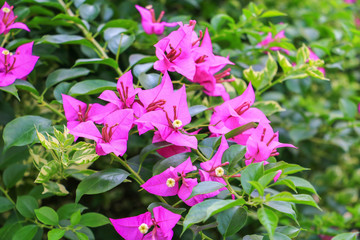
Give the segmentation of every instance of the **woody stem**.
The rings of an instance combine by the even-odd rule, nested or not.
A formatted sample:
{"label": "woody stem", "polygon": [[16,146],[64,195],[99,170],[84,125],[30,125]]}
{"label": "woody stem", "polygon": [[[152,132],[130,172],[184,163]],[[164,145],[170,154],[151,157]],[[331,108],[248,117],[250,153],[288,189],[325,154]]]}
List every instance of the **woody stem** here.
{"label": "woody stem", "polygon": [[66,120],[66,118],[64,114],[63,114],[58,110],[53,107],[42,98],[44,97],[40,97],[30,92],[31,96],[35,98],[38,102],[40,104],[44,106],[56,114],[60,117],[62,118],[60,119]]}

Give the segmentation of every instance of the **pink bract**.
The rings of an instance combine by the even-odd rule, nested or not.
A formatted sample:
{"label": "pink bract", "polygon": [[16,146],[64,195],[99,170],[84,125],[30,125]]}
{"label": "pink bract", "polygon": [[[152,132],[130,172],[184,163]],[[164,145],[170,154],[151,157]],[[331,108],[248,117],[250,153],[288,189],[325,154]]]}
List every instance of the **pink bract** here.
{"label": "pink bract", "polygon": [[[280,39],[286,38],[285,35],[285,31],[283,30],[281,31],[273,37],[271,32],[269,32],[265,39],[259,43],[258,42],[258,46],[267,47],[269,47],[269,44],[273,42],[279,42],[282,40]],[[269,49],[273,51],[283,51],[284,53],[288,55],[289,54],[289,50],[279,47],[270,47]]]}
{"label": "pink bract", "polygon": [[19,22],[15,22],[15,21],[17,18],[17,16],[14,16],[13,10],[13,6],[10,6],[6,1],[2,7],[1,6],[0,13],[0,34],[6,34],[12,29],[22,29],[28,31],[30,31],[28,27],[23,23]]}
{"label": "pink bract", "polygon": [[148,8],[144,8],[138,5],[134,5],[139,12],[141,16],[141,22],[145,33],[150,34],[154,34],[161,35],[164,31],[165,26],[168,27],[174,27],[178,25],[175,21],[174,23],[161,22],[161,20],[165,12],[163,10],[160,14],[159,18],[157,19],[156,20],[155,15],[154,8],[153,10],[151,6],[148,10]]}

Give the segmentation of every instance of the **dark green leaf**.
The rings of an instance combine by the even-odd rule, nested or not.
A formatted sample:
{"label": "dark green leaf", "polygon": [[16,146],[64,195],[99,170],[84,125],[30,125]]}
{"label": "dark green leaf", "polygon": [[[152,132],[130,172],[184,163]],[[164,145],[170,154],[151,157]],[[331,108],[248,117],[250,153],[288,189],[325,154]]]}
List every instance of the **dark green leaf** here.
{"label": "dark green leaf", "polygon": [[289,225],[290,226],[285,226],[277,227],[275,231],[283,234],[289,237],[290,238],[296,238],[300,232],[300,229],[297,228]]}
{"label": "dark green leaf", "polygon": [[284,179],[286,179],[291,180],[298,189],[302,189],[308,191],[317,195],[317,193],[315,189],[310,182],[302,178],[290,176],[289,176]]}
{"label": "dark green leaf", "polygon": [[146,89],[151,89],[155,87],[161,82],[160,75],[155,73],[145,74],[147,73],[143,72],[139,75],[139,80],[142,86]]}
{"label": "dark green leaf", "polygon": [[261,224],[263,225],[269,234],[270,238],[270,240],[273,240],[274,238],[274,233],[278,223],[278,216],[271,210],[267,208],[259,208],[257,212],[257,215]]}
{"label": "dark green leaf", "polygon": [[[277,240],[290,240],[292,239],[288,237],[288,236],[278,232],[275,232],[274,235],[274,239]],[[263,240],[267,240],[272,239],[268,237],[270,236],[268,235],[264,237]]]}
{"label": "dark green leaf", "polygon": [[18,95],[18,92],[14,84],[11,85],[3,87],[0,87],[0,90],[11,94],[14,96],[20,101],[20,99]]}
{"label": "dark green leaf", "polygon": [[89,227],[97,227],[105,225],[110,223],[109,219],[103,215],[98,213],[87,213],[81,216],[80,224]]}
{"label": "dark green leaf", "polygon": [[246,152],[246,148],[245,146],[237,145],[238,144],[230,146],[227,150],[226,149],[222,157],[222,163],[229,162],[229,166],[228,167],[230,173],[234,172],[236,164],[244,158]]}
{"label": "dark green leaf", "polygon": [[181,154],[177,154],[158,162],[154,164],[153,171],[153,175],[157,175],[161,173],[170,167],[170,166],[175,167],[179,165],[188,159],[190,155],[189,153],[179,153]]}
{"label": "dark green leaf", "polygon": [[135,36],[133,35],[128,35],[121,33],[111,38],[108,42],[108,47],[112,53],[116,55],[118,51],[119,46],[120,48],[119,55],[132,45],[135,40]]}
{"label": "dark green leaf", "polygon": [[193,105],[195,106],[191,106],[189,109],[189,110],[191,117],[192,117],[202,112],[203,112],[209,108],[203,105]]}
{"label": "dark green leaf", "polygon": [[58,214],[60,220],[67,219],[69,219],[73,213],[74,213],[79,210],[81,212],[86,209],[88,208],[83,206],[84,205],[74,203],[70,203],[62,206],[57,210],[57,214]]}
{"label": "dark green leaf", "polygon": [[59,69],[55,71],[50,74],[49,75],[46,80],[46,88],[49,88],[63,81],[74,79],[79,77],[88,75],[90,72],[91,71],[85,68],[73,68],[71,69]]}
{"label": "dark green leaf", "polygon": [[260,179],[263,175],[264,171],[264,167],[262,162],[258,163],[253,163],[249,165],[242,171],[241,176],[241,184],[246,193],[251,194],[251,193],[254,189],[254,187],[248,182],[251,181],[256,181]]}
{"label": "dark green leaf", "polygon": [[69,95],[73,96],[84,95],[88,95],[101,93],[105,90],[116,90],[116,83],[108,81],[102,80],[87,80],[80,82],[71,87],[68,93]]}
{"label": "dark green leaf", "polygon": [[357,237],[359,233],[358,232],[355,232],[351,233],[343,233],[339,234],[332,238],[332,240],[356,240],[356,236]]}
{"label": "dark green leaf", "polygon": [[35,235],[37,232],[39,228],[37,225],[33,224],[32,225],[28,225],[23,227],[16,232],[13,237],[12,240],[32,240]]}
{"label": "dark green leaf", "polygon": [[14,206],[11,201],[4,197],[0,196],[0,213],[2,213],[7,211],[13,208]]}
{"label": "dark green leaf", "polygon": [[16,163],[6,168],[3,174],[3,179],[4,185],[8,188],[10,188],[14,186],[24,175],[24,174],[28,167],[27,165],[24,165]]}
{"label": "dark green leaf", "polygon": [[59,224],[59,219],[57,213],[52,208],[45,206],[34,210],[37,218],[43,223],[46,224],[50,225],[55,226]]}
{"label": "dark green leaf", "polygon": [[82,181],[80,183],[76,191],[76,198],[75,202],[77,203],[84,194],[97,194],[105,192],[117,186],[123,182],[129,175],[129,173],[121,169],[107,169],[93,174],[87,177]]}
{"label": "dark green leaf", "polygon": [[87,235],[85,233],[79,232],[75,232],[75,233],[79,240],[88,240],[89,239]]}
{"label": "dark green leaf", "polygon": [[89,59],[77,59],[73,67],[80,66],[78,65],[91,64],[98,64],[107,65],[113,68],[117,68],[118,66],[117,62],[114,59],[110,58],[105,59],[97,58],[93,58]]}
{"label": "dark green leaf", "polygon": [[205,182],[201,182],[194,187],[191,194],[187,199],[188,200],[193,197],[202,194],[211,193],[222,188],[227,186],[219,182],[213,181],[203,181]]}
{"label": "dark green leaf", "polygon": [[24,196],[19,196],[17,199],[16,204],[16,208],[20,213],[23,216],[29,218],[33,218],[35,215],[33,210],[39,207],[37,200],[34,197],[26,195]]}
{"label": "dark green leaf", "polygon": [[86,4],[82,4],[79,8],[79,11],[81,18],[89,21],[93,20],[99,15],[100,11],[100,10],[99,6],[95,5]]}
{"label": "dark green leaf", "polygon": [[18,79],[17,79],[14,84],[15,85],[17,89],[25,90],[26,91],[33,93],[38,96],[39,94],[35,87],[30,83],[30,82]]}
{"label": "dark green leaf", "polygon": [[217,227],[220,233],[225,237],[227,237],[233,235],[239,231],[239,230],[245,226],[247,219],[247,212],[244,208],[237,206],[219,213],[217,217],[218,227]]}
{"label": "dark green leaf", "polygon": [[283,192],[281,193],[280,193],[271,197],[270,200],[273,201],[278,201],[293,202],[293,203],[309,205],[317,208],[321,210],[317,204],[314,200],[310,195],[302,194],[292,194],[288,192]]}
{"label": "dark green leaf", "polygon": [[150,204],[147,209],[148,209],[148,211],[152,212],[152,209],[156,207],[161,206],[172,212],[176,214],[181,214],[187,210],[184,208],[177,208],[173,207],[170,205],[160,202],[154,202]]}
{"label": "dark green leaf", "polygon": [[43,36],[42,41],[43,42],[47,43],[60,44],[77,44],[86,46],[91,48],[95,48],[94,47],[88,40],[81,36],[75,35],[57,34],[59,35],[47,35]]}

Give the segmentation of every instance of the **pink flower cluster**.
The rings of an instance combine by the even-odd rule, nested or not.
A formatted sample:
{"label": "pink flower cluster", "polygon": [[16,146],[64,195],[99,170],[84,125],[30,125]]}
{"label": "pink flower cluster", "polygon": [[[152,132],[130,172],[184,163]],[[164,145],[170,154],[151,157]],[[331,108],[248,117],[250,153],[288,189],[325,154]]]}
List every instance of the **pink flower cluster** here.
{"label": "pink flower cluster", "polygon": [[[33,41],[22,45],[18,47],[16,51],[13,53],[8,50],[4,48],[0,47],[0,87],[8,86],[14,83],[16,79],[26,79],[27,75],[32,71],[39,57],[32,55]],[[15,22],[17,16],[14,16],[13,10],[13,6],[9,6],[6,1],[0,10],[0,34],[8,34],[11,29],[23,29],[27,31],[30,31],[27,26],[23,23]]]}

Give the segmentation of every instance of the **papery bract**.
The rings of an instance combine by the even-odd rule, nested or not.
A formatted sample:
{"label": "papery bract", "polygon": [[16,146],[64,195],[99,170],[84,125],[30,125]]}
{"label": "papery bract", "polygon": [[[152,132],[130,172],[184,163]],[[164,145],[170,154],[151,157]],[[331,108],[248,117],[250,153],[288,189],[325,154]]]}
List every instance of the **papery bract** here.
{"label": "papery bract", "polygon": [[[309,51],[309,59],[315,61],[321,59],[309,48],[308,47]],[[322,72],[325,77],[325,69],[323,68],[318,68],[318,70]],[[308,59],[307,62],[309,61]]]}
{"label": "papery bract", "polygon": [[280,143],[278,140],[279,136],[278,132],[274,133],[272,127],[267,123],[260,123],[252,133],[248,139],[246,143],[247,150],[245,155],[246,161],[245,159],[246,166],[254,162],[263,162],[267,164],[266,160],[271,156],[277,156],[278,154],[276,149],[282,147],[288,147],[297,148],[291,144]]}
{"label": "papery bract", "polygon": [[150,5],[151,9],[144,8],[138,5],[134,5],[139,12],[141,16],[141,22],[145,33],[150,34],[154,34],[161,35],[164,31],[164,27],[173,27],[178,26],[176,22],[173,23],[161,22],[161,20],[165,12],[163,11],[161,12],[159,17],[156,20],[154,10]]}
{"label": "papery bract", "polygon": [[77,137],[82,137],[94,140],[97,144],[96,147],[96,151],[98,155],[106,155],[112,152],[117,156],[122,155],[126,152],[127,146],[128,133],[132,126],[133,120],[133,109],[123,109],[121,110],[117,110],[108,115],[104,119],[104,125],[101,134],[93,122],[89,121],[83,123],[78,125],[69,131],[70,133]]}
{"label": "papery bract", "polygon": [[[255,93],[250,82],[247,88],[242,95],[230,100],[225,102],[221,105],[214,108],[214,112],[212,116],[210,121],[209,130],[217,136],[223,134],[227,133],[232,130],[236,128],[244,125],[250,122],[268,123],[270,122],[266,117],[262,111],[256,108],[251,108],[251,107],[255,100]],[[240,144],[245,145],[248,137],[249,137],[253,129],[250,129],[231,139]]]}
{"label": "papery bract", "polygon": [[[161,206],[153,208],[153,219],[150,212],[147,212],[134,217],[131,217],[119,219],[110,219],[111,222],[118,234],[122,236],[126,240],[133,240],[137,239],[148,240],[171,240],[173,235],[172,229],[180,219],[181,215],[173,213]],[[152,226],[153,229],[150,233],[149,231]]]}
{"label": "papery bract", "polygon": [[6,49],[0,47],[0,87],[7,86],[15,82],[16,79],[24,79],[34,68],[39,58],[38,56],[33,56],[32,53],[33,41],[22,45],[18,47],[14,54]]}
{"label": "papery bract", "polygon": [[28,31],[30,31],[28,27],[23,23],[19,22],[15,22],[15,21],[17,18],[17,16],[14,16],[13,10],[13,6],[10,6],[6,1],[2,7],[1,6],[0,13],[0,34],[6,34],[12,29],[22,29]]}
{"label": "papery bract", "polygon": [[189,79],[193,79],[195,72],[195,63],[191,56],[192,40],[191,42],[193,32],[192,27],[186,26],[180,26],[179,30],[174,31],[154,45],[156,49],[156,55],[159,60],[154,63],[154,69],[155,69],[163,73],[166,71],[177,72]]}

